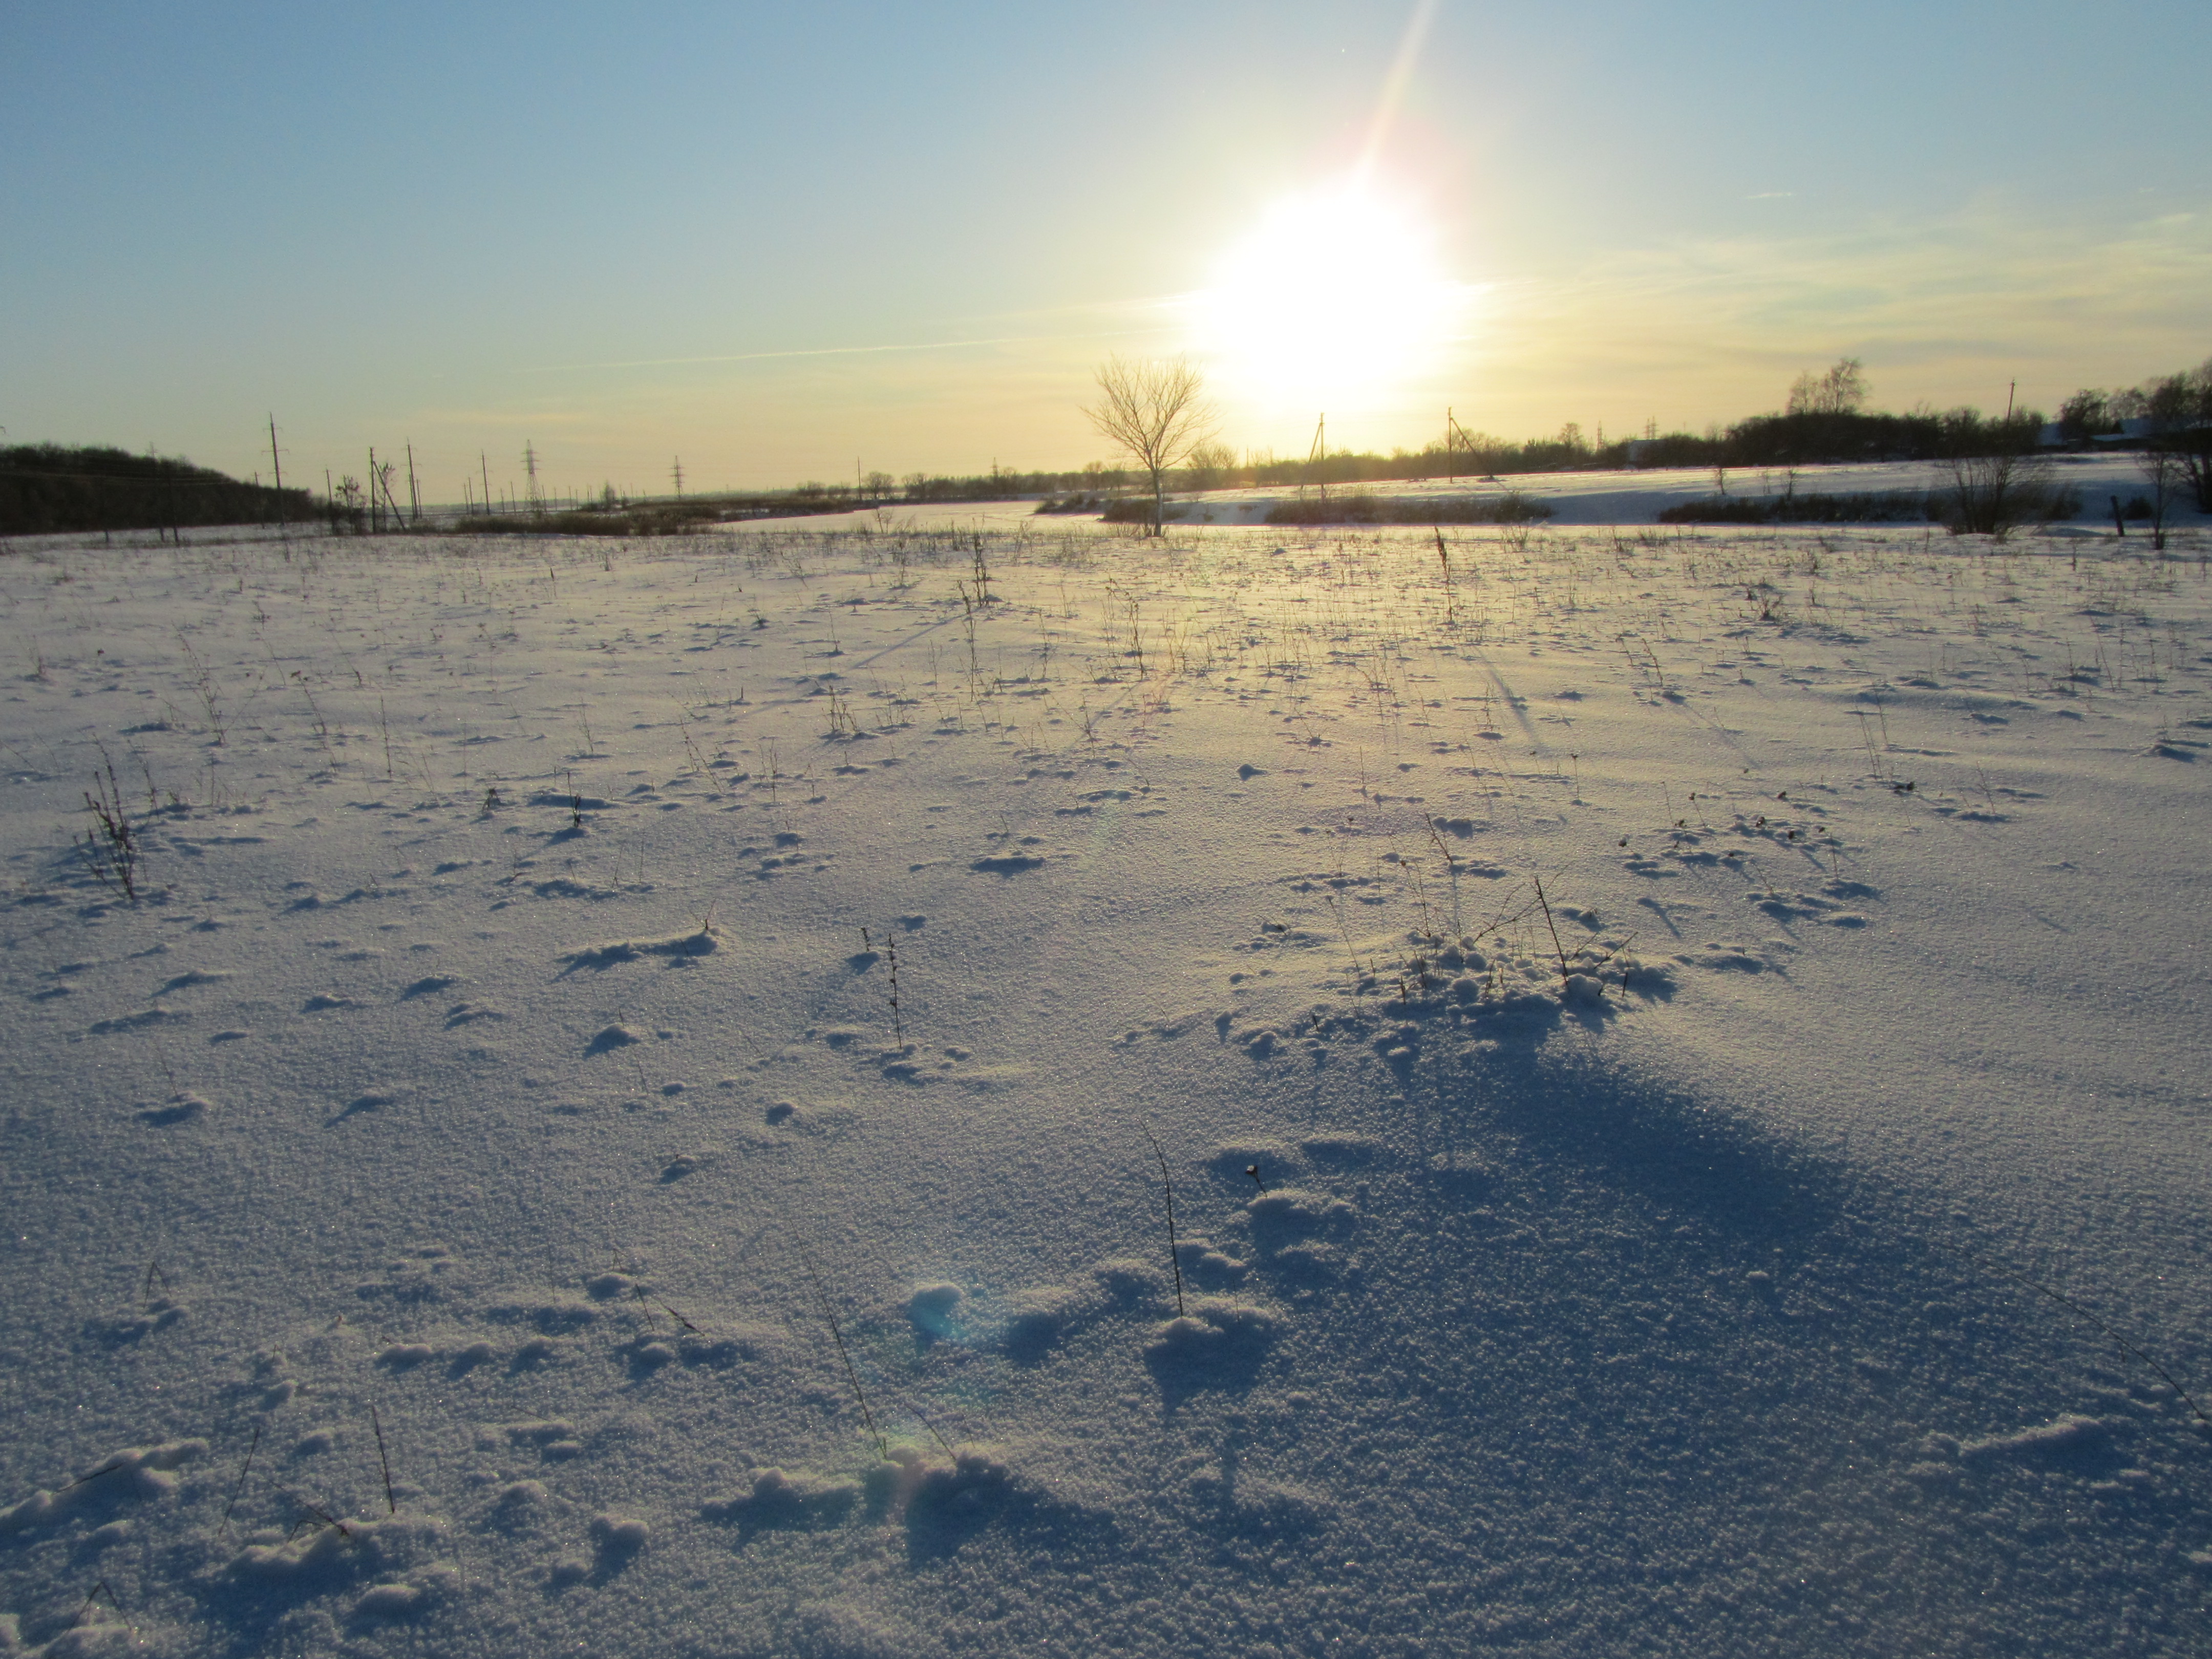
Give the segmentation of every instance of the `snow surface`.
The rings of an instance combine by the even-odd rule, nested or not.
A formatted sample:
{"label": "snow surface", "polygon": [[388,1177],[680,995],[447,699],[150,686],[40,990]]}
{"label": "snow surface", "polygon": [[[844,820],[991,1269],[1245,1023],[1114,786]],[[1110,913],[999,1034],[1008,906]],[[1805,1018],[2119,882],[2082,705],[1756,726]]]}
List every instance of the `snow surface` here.
{"label": "snow surface", "polygon": [[[1948,463],[1924,461],[1891,461],[1802,467],[1605,469],[1422,480],[1379,480],[1329,487],[1335,495],[1364,494],[1395,501],[1496,499],[1514,493],[1549,507],[1555,527],[1623,526],[1650,524],[1661,509],[1723,493],[1739,500],[1763,500],[1790,493],[1835,495],[1945,492],[1956,484]],[[2148,492],[2138,452],[2102,450],[2044,455],[2037,462],[2053,487],[2072,491],[2078,502],[2066,526],[2111,532],[2112,499],[2124,505]],[[986,503],[949,502],[754,523],[825,530],[876,526],[891,521],[927,527],[980,525],[1011,530],[1037,508],[1035,500]],[[1267,487],[1170,494],[1190,513],[1176,525],[1184,535],[1261,526],[1272,507],[1301,499],[1296,488]],[[2171,505],[2172,523],[2203,525],[2185,493]],[[2148,527],[2137,522],[2131,533],[2147,537]],[[1123,493],[1142,495],[1141,480]]]}
{"label": "snow surface", "polygon": [[[1998,546],[1923,532],[1449,531],[1184,533],[1150,544],[1067,523],[972,519],[641,542],[205,539],[180,549],[20,543],[0,564],[4,1132],[0,1132],[0,1653],[708,1655],[2203,1652],[2212,1579],[2212,1443],[2176,1384],[2212,1407],[2206,1244],[2206,785],[2212,777],[2212,545],[2061,533]],[[110,764],[139,850],[133,903],[87,805]]]}

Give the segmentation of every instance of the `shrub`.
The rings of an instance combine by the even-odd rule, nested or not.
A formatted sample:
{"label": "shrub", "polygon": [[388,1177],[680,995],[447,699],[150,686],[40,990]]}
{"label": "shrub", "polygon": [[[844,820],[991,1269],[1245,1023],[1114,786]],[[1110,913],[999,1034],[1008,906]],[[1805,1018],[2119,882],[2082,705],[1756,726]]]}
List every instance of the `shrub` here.
{"label": "shrub", "polygon": [[1656,518],[1661,523],[1737,524],[1816,523],[1824,524],[1905,522],[1928,517],[1928,497],[1920,491],[1897,490],[1885,492],[1788,494],[1779,496],[1745,498],[1716,495],[1679,503],[1660,510]]}
{"label": "shrub", "polygon": [[1551,519],[1554,509],[1547,503],[1513,489],[1497,495],[1378,497],[1366,490],[1348,491],[1323,501],[1317,499],[1278,502],[1267,514],[1266,522],[1273,524],[1382,523],[1430,525],[1455,524],[1529,524]]}
{"label": "shrub", "polygon": [[1940,508],[1940,518],[1953,535],[1984,534],[2001,542],[2021,525],[2057,516],[2067,494],[2053,488],[2048,463],[2033,455],[2006,453],[1956,458],[1948,464],[1953,482],[1948,489],[1931,494],[1931,503]]}

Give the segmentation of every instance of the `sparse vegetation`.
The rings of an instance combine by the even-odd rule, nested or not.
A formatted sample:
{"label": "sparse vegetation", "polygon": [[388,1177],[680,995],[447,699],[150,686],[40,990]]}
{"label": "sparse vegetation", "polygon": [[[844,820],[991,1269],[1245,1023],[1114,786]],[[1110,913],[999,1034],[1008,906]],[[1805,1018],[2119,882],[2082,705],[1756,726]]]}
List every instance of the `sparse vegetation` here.
{"label": "sparse vegetation", "polygon": [[85,809],[93,820],[93,830],[76,841],[87,870],[100,884],[135,905],[138,896],[138,871],[143,851],[124,802],[112,759],[106,761],[102,771],[94,775],[94,790],[84,793]]}

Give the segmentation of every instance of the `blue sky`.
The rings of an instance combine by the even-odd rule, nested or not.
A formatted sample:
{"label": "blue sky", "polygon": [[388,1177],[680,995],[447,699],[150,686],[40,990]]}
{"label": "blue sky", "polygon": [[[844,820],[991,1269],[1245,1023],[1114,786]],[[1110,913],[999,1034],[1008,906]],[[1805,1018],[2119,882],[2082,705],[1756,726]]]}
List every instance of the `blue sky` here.
{"label": "blue sky", "polygon": [[[1601,0],[1572,7],[1233,3],[1079,9],[995,5],[198,7],[100,5],[19,9],[0,67],[1,420],[10,439],[111,441],[251,471],[272,409],[301,477],[410,441],[441,497],[487,453],[496,484],[532,441],[561,484],[662,489],[675,454],[696,484],[773,484],[853,472],[1078,465],[1103,452],[1079,416],[1091,367],[1109,351],[1191,354],[1213,374],[1231,444],[1304,450],[1322,404],[1333,440],[1364,447],[1424,442],[1450,404],[1464,426],[1501,433],[1692,427],[1777,405],[1796,372],[1862,356],[1880,404],[2002,404],[2008,380],[2045,407],[2081,383],[2128,383],[2212,353],[2211,9],[2200,3],[1789,6]],[[1411,366],[1370,384],[1289,384],[1253,393],[1188,301],[1284,199],[1328,189],[1363,160],[1453,305]],[[1306,264],[1295,235],[1241,266],[1244,283]],[[1309,227],[1315,261],[1358,252],[1322,212]]]}

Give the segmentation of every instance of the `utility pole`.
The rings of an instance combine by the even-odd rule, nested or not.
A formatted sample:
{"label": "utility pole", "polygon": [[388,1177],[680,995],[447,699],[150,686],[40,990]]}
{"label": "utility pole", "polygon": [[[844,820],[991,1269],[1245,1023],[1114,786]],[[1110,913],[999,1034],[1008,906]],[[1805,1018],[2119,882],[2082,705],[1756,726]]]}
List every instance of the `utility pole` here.
{"label": "utility pole", "polygon": [[406,446],[407,460],[410,494],[411,522],[419,526],[420,514],[419,493],[412,457],[410,440]]}
{"label": "utility pole", "polygon": [[483,453],[480,448],[480,473],[483,486],[483,511],[488,514],[491,514],[495,509],[489,486],[488,466]]}
{"label": "utility pole", "polygon": [[1455,465],[1456,447],[1462,444],[1469,450],[1471,466],[1475,450],[1472,438],[1459,426],[1452,411],[1448,409],[1448,441],[1451,444]]}
{"label": "utility pole", "polygon": [[676,498],[680,501],[683,498],[684,475],[679,456],[673,459],[672,478]]}
{"label": "utility pole", "polygon": [[1325,477],[1315,477],[1316,472],[1326,459],[1325,434],[1325,411],[1318,417],[1316,430],[1300,486],[1300,496],[1304,495],[1306,479],[1314,477],[1318,488],[1322,508],[1325,511],[1327,507],[1327,491]]}
{"label": "utility pole", "polygon": [[378,473],[374,448],[372,445],[368,448],[368,472],[369,500],[372,534],[380,532],[380,516],[378,502],[377,482]]}
{"label": "utility pole", "polygon": [[276,489],[279,495],[280,522],[285,530],[287,544],[289,548],[289,509],[283,498],[283,488],[280,457],[272,410],[269,419],[270,439]]}
{"label": "utility pole", "polygon": [[526,440],[524,457],[528,482],[527,488],[531,509],[535,513],[540,507],[538,482],[538,459],[535,454],[533,443]]}

